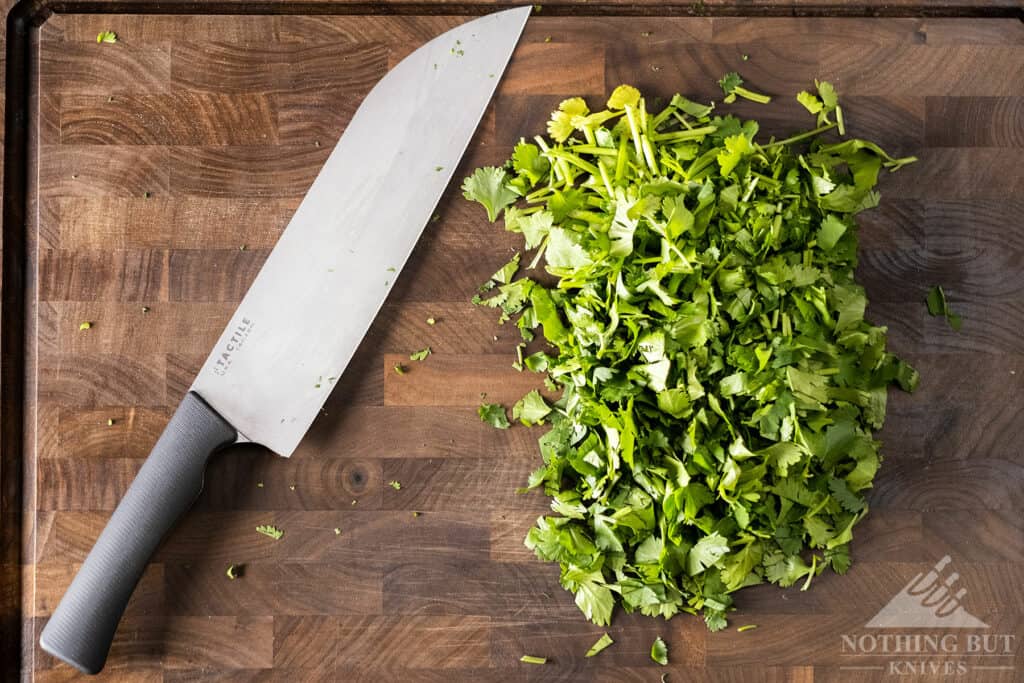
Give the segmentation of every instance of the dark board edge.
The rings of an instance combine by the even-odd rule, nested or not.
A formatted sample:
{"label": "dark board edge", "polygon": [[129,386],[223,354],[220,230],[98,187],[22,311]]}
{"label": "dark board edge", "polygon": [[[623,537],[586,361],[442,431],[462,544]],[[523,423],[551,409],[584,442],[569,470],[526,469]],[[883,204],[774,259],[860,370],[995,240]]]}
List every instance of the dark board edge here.
{"label": "dark board edge", "polygon": [[[906,0],[895,2],[883,0],[863,0],[847,3],[810,0],[705,0],[658,2],[625,2],[621,0],[604,0],[597,2],[582,0],[557,0],[553,3],[536,5],[541,16],[710,16],[770,17],[927,17],[968,18],[1024,18],[1024,9],[1012,0]],[[497,2],[453,0],[426,1],[388,0],[172,0],[23,0],[15,6],[30,5],[33,16],[47,18],[52,14],[159,14],[170,15],[193,14],[246,15],[480,15],[506,8],[521,6],[528,3],[504,0]]]}
{"label": "dark board edge", "polygon": [[[275,0],[248,2],[241,0],[175,0],[152,2],[145,0],[20,0],[8,11],[6,30],[6,68],[2,227],[0,235],[2,274],[0,281],[0,582],[0,634],[0,680],[16,680],[21,677],[22,656],[26,646],[22,625],[22,550],[23,546],[25,381],[27,369],[27,310],[26,287],[29,184],[32,76],[35,71],[33,42],[36,30],[53,14],[149,14],[306,15],[417,14],[478,15],[506,6],[476,2],[330,2]],[[928,2],[888,5],[873,1],[837,6],[795,0],[781,3],[757,0],[753,3],[731,0],[698,3],[635,4],[621,5],[614,2],[546,5],[542,11],[545,16],[655,15],[664,16],[799,16],[1013,18],[1024,19],[1024,9],[1002,4]]]}
{"label": "dark board edge", "polygon": [[6,634],[0,641],[0,680],[15,680],[19,677],[22,651],[22,611],[21,570],[23,482],[23,455],[26,338],[25,329],[27,302],[25,295],[29,145],[30,75],[32,71],[32,33],[51,15],[48,10],[32,0],[15,3],[8,14],[6,27],[5,120],[4,136],[2,234],[0,241],[2,253],[2,281],[0,285],[0,579],[4,584],[0,594],[0,633]]}

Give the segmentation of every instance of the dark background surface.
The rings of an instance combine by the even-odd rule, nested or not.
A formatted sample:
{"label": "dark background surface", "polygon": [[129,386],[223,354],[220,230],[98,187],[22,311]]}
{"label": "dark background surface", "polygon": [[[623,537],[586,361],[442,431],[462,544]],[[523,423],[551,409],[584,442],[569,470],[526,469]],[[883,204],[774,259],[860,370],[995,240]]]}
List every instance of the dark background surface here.
{"label": "dark background surface", "polygon": [[[750,681],[875,680],[877,675],[841,653],[840,636],[857,632],[914,575],[949,553],[967,591],[964,605],[998,632],[1021,635],[1024,612],[1024,464],[1021,457],[1024,305],[1024,179],[1019,160],[1024,141],[1024,26],[1017,18],[886,18],[592,17],[615,6],[546,4],[528,29],[457,176],[506,158],[519,137],[541,132],[548,113],[564,96],[585,95],[596,105],[618,83],[631,82],[650,94],[721,98],[715,80],[737,68],[755,89],[778,96],[769,107],[738,105],[732,110],[760,119],[765,133],[787,133],[811,121],[791,96],[821,77],[838,85],[851,134],[876,140],[895,155],[917,154],[921,162],[882,180],[883,206],[863,216],[861,277],[870,294],[869,318],[890,328],[890,345],[923,374],[916,396],[893,393],[871,513],[855,532],[853,567],[847,577],[820,576],[808,592],[765,586],[740,592],[731,625],[759,624],[753,632],[708,634],[697,619],[684,615],[667,622],[617,613],[609,632],[617,643],[593,660],[582,655],[603,630],[586,623],[557,581],[557,567],[536,561],[520,541],[547,499],[513,493],[536,463],[535,431],[489,429],[474,414],[482,393],[509,405],[538,381],[509,368],[518,334],[468,302],[478,286],[520,243],[449,189],[378,320],[300,450],[288,461],[254,448],[233,450],[212,463],[198,507],[167,540],[139,585],[102,678],[121,681],[466,680],[659,681],[705,680]],[[37,650],[36,636],[363,95],[404,54],[465,18],[425,14],[464,7],[435,3],[410,16],[250,16],[57,14],[33,34],[38,98],[30,122],[27,253],[24,287],[11,289],[14,227],[4,219],[4,334],[27,339],[25,357],[5,356],[2,547],[4,644],[22,623],[21,676],[41,681],[68,681],[74,673]],[[959,335],[926,314],[923,299],[931,284],[943,284],[965,323]],[[707,2],[705,11],[865,12],[854,5],[749,3],[740,8]],[[1000,13],[994,5],[896,2],[867,8],[879,12]],[[648,659],[649,644],[659,634],[669,643],[671,666],[663,670]],[[427,344],[435,354],[400,377],[390,368]],[[976,670],[961,679],[1018,681],[1013,671]],[[622,5],[622,12],[686,12],[694,6]],[[27,303],[25,327],[13,330],[12,300]],[[263,522],[285,529],[279,542],[254,533]],[[544,668],[518,664],[522,653],[552,658]],[[246,564],[242,579],[226,580],[228,563]],[[96,45],[101,30],[117,31],[118,44]],[[24,397],[8,390],[16,373],[25,376]],[[1020,653],[988,665],[1024,666]],[[283,11],[323,12],[311,2]],[[25,419],[17,452],[14,417]]]}

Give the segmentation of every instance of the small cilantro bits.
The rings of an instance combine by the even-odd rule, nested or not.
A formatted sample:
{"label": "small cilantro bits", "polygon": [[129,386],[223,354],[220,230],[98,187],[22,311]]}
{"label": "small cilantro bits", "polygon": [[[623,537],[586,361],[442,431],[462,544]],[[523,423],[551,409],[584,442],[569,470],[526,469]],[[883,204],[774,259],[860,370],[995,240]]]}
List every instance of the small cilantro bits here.
{"label": "small cilantro bits", "polygon": [[[432,352],[431,347],[427,347],[421,350],[411,353],[409,357],[411,361],[422,361],[426,359]],[[397,372],[397,367],[401,367],[396,365],[396,370]],[[403,374],[400,371],[399,374]]]}
{"label": "small cilantro bits", "polygon": [[739,97],[762,104],[768,104],[771,100],[770,96],[757,93],[742,87],[744,81],[737,72],[730,72],[719,80],[719,84],[726,96],[723,101],[726,103],[732,103]]}
{"label": "small cilantro bits", "polygon": [[931,316],[936,317],[940,316],[945,317],[948,324],[955,331],[960,331],[962,324],[961,316],[953,312],[948,303],[945,292],[941,286],[934,286],[929,291],[926,300],[928,311]]}
{"label": "small cilantro bits", "polygon": [[[499,310],[501,323],[513,321],[526,343],[540,336],[547,349],[525,354],[517,344],[514,366],[541,373],[554,402],[534,390],[513,405],[511,418],[526,425],[548,424],[539,440],[540,459],[527,484],[550,495],[552,513],[539,518],[524,540],[540,559],[560,564],[562,582],[587,620],[608,626],[615,608],[668,618],[682,611],[701,615],[710,631],[723,629],[738,590],[762,582],[806,588],[821,571],[846,572],[854,526],[868,513],[865,498],[881,463],[874,431],[882,427],[890,384],[912,392],[919,379],[916,370],[886,350],[886,329],[865,320],[866,294],[854,277],[858,245],[857,214],[879,204],[875,188],[881,169],[897,170],[915,158],[893,158],[873,142],[842,138],[842,118],[835,89],[821,81],[798,98],[817,120],[817,128],[780,140],[762,140],[757,122],[715,113],[714,107],[676,95],[665,105],[650,104],[634,86],[618,86],[598,112],[579,96],[563,100],[547,122],[547,135],[520,140],[505,166],[477,169],[463,184],[465,197],[483,204],[488,218],[521,235],[531,257],[524,277],[518,253],[482,286],[474,302]],[[484,402],[477,411],[482,421],[500,429],[511,427],[504,405]],[[744,89],[739,74],[728,74],[721,84],[726,95],[768,103],[769,97]],[[939,292],[929,295],[929,310],[951,315]],[[660,638],[651,650],[655,662],[667,663],[667,649]],[[529,276],[531,268],[544,268],[544,279]]]}
{"label": "small cilantro bits", "polygon": [[584,656],[586,657],[593,657],[614,643],[613,639],[606,633],[604,633],[599,640],[594,643]]}
{"label": "small cilantro bits", "polygon": [[271,525],[261,525],[256,527],[256,531],[275,540],[280,540],[284,534],[283,530]]}
{"label": "small cilantro bits", "polygon": [[108,43],[110,44],[118,42],[118,37],[116,33],[112,31],[100,31],[97,36],[97,43]]}

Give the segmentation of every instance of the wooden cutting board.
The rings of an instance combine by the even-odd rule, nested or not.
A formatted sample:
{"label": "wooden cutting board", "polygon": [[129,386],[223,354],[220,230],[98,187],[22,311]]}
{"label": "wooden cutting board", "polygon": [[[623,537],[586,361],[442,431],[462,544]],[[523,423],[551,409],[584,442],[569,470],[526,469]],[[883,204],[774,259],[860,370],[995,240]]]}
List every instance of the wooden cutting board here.
{"label": "wooden cutting board", "polygon": [[[857,530],[849,575],[822,575],[808,592],[764,586],[742,592],[730,625],[758,624],[754,631],[708,634],[700,620],[683,615],[668,622],[617,612],[609,632],[617,643],[594,660],[582,656],[603,630],[586,622],[558,583],[558,567],[535,560],[521,540],[547,503],[543,496],[514,494],[538,461],[535,430],[491,430],[475,416],[482,396],[509,405],[539,382],[510,368],[518,335],[468,300],[520,243],[449,189],[381,314],[299,451],[286,461],[256,448],[234,448],[211,463],[203,498],[159,550],[129,606],[101,681],[659,681],[787,681],[878,680],[890,660],[844,653],[842,636],[865,634],[864,624],[916,574],[948,554],[967,591],[962,604],[998,633],[1016,635],[1014,654],[998,658],[940,656],[927,661],[963,661],[967,680],[1012,681],[1024,676],[1020,643],[1024,621],[1024,401],[1024,170],[1024,26],[1016,19],[916,19],[534,17],[457,176],[506,158],[516,140],[542,131],[549,111],[565,96],[582,95],[598,104],[617,83],[633,83],[651,95],[720,99],[716,79],[738,69],[754,88],[778,96],[770,107],[736,106],[735,111],[761,119],[766,134],[786,133],[810,122],[792,95],[822,77],[838,85],[851,134],[876,140],[895,155],[917,154],[921,162],[882,180],[883,206],[863,216],[861,277],[869,292],[871,320],[889,326],[891,348],[921,370],[917,395],[893,394],[871,514]],[[67,681],[75,675],[36,647],[37,635],[362,97],[406,53],[465,18],[434,16],[247,16],[62,14],[50,18],[38,33],[38,92],[29,191],[26,378],[20,598],[24,680]],[[925,313],[924,293],[942,283],[965,323],[959,335]],[[647,655],[656,635],[669,643],[671,666],[661,669]],[[254,532],[264,522],[285,530],[278,542]],[[518,663],[523,653],[551,658],[544,668]],[[429,345],[434,352],[425,362],[409,363],[408,354]],[[117,31],[117,44],[96,44],[102,30]],[[245,565],[237,581],[224,576],[230,563]]]}

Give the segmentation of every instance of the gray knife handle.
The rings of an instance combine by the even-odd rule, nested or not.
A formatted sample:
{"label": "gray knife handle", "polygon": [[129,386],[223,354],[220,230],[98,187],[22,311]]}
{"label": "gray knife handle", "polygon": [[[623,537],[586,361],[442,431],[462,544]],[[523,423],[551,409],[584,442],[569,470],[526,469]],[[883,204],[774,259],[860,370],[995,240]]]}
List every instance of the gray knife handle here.
{"label": "gray knife handle", "polygon": [[40,645],[44,650],[88,674],[96,674],[103,668],[115,631],[130,597],[152,555],[164,536],[195,500],[202,489],[206,464],[213,451],[237,440],[237,432],[195,393],[188,392],[106,526],[40,636]]}

